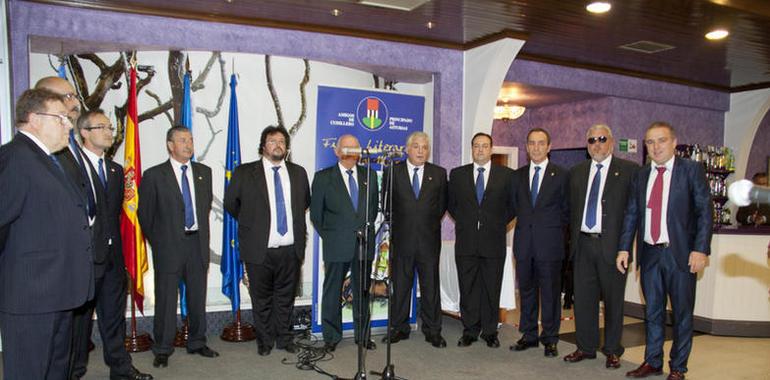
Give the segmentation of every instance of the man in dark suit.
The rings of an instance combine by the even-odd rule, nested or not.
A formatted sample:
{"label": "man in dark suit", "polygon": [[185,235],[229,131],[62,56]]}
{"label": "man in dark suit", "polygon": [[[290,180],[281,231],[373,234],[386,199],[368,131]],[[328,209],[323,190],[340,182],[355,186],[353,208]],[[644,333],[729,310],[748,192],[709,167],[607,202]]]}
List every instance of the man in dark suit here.
{"label": "man in dark suit", "polygon": [[[426,162],[430,155],[429,136],[423,132],[414,132],[408,138],[406,143],[407,161],[393,167],[392,192],[392,216],[391,274],[394,288],[391,303],[392,310],[391,321],[392,330],[382,341],[395,343],[403,339],[408,339],[411,329],[408,322],[411,303],[411,295],[415,269],[419,274],[421,301],[420,307],[421,327],[427,341],[437,348],[446,347],[446,341],[441,335],[441,314],[439,274],[439,264],[441,245],[441,220],[447,208],[447,181],[445,168]],[[383,181],[383,188],[388,186],[390,177],[386,174]],[[391,201],[389,193],[384,191],[384,204]]]}
{"label": "man in dark suit", "polygon": [[259,354],[265,356],[269,354],[274,344],[290,353],[296,352],[291,326],[291,317],[302,263],[304,259],[306,242],[306,230],[305,214],[310,202],[310,192],[307,174],[303,167],[285,160],[290,148],[290,136],[283,127],[269,126],[262,131],[259,149],[262,160],[241,165],[236,168],[224,197],[224,207],[238,222],[240,245],[240,257],[245,262],[249,280],[249,290],[252,301],[252,310]]}
{"label": "man in dark suit", "polygon": [[145,171],[139,189],[138,215],[141,227],[152,248],[155,278],[155,288],[154,345],[154,367],[166,367],[174,349],[173,345],[176,329],[176,312],[179,282],[183,279],[186,285],[186,295],[188,310],[189,332],[186,352],[211,358],[220,355],[206,345],[206,318],[205,311],[210,239],[209,221],[212,199],[211,169],[205,165],[191,160],[194,153],[192,132],[184,126],[176,126],[169,129],[166,136],[166,144],[170,159]]}
{"label": "man in dark suit", "polygon": [[2,197],[0,212],[0,329],[3,347],[3,377],[7,379],[65,379],[69,371],[73,310],[93,298],[94,288],[90,233],[85,201],[77,187],[68,179],[56,157],[51,154],[67,147],[68,133],[72,128],[63,99],[60,95],[44,89],[26,90],[17,101],[15,116],[19,132],[10,143],[0,147],[0,193]]}
{"label": "man in dark suit", "polygon": [[[358,164],[359,154],[350,151],[360,150],[360,145],[356,137],[351,135],[342,135],[337,141],[335,153],[338,158],[337,164],[316,173],[311,186],[312,192],[310,210],[310,218],[323,242],[324,277],[322,303],[322,330],[326,351],[334,351],[342,336],[342,322],[340,296],[346,273],[351,270],[355,342],[363,341],[368,349],[376,349],[375,343],[369,339],[368,329],[369,313],[369,288],[371,264],[374,253],[374,230],[373,226],[378,210],[378,196],[376,172],[372,171],[368,177],[366,167]],[[358,233],[368,225],[369,242],[365,248],[365,261],[360,260]],[[363,277],[364,284],[363,296],[359,297],[358,285]],[[359,313],[361,304],[363,312]]]}
{"label": "man in dark suit", "polygon": [[[538,346],[538,341],[545,346],[544,353],[546,357],[554,357],[558,355],[557,347],[561,313],[560,301],[561,279],[561,268],[565,250],[564,231],[569,221],[568,172],[548,160],[551,144],[550,135],[545,129],[535,128],[528,132],[526,149],[530,160],[529,164],[517,170],[511,194],[513,207],[517,217],[513,247],[521,303],[520,330],[522,337],[509,349],[519,351]],[[538,308],[542,319],[542,331],[538,339]]]}
{"label": "man in dark suit", "polygon": [[629,182],[639,167],[635,163],[612,156],[615,142],[609,127],[603,124],[597,124],[589,128],[587,134],[587,149],[591,159],[578,164],[570,170],[570,256],[574,269],[574,282],[575,300],[574,307],[577,341],[577,350],[563,358],[568,362],[578,362],[584,359],[594,359],[599,345],[599,304],[602,299],[604,303],[604,345],[601,350],[606,356],[605,367],[613,369],[620,367],[620,358],[624,351],[621,341],[623,326],[623,311],[626,276],[616,270],[615,263],[618,242],[629,191]]}
{"label": "man in dark suit", "polygon": [[104,361],[110,369],[110,379],[151,380],[152,376],[138,371],[132,364],[132,360],[125,348],[124,342],[126,327],[125,311],[126,307],[126,273],[121,246],[119,220],[123,199],[123,168],[105,156],[104,152],[112,145],[114,128],[102,110],[93,110],[85,113],[78,119],[77,128],[83,147],[80,153],[87,167],[88,185],[95,191],[97,215],[93,231],[93,243],[95,278],[95,295],[94,299],[76,311],[75,322],[83,324],[78,330],[86,333],[73,337],[73,378],[81,378],[85,373],[88,360],[88,344],[93,326],[93,314],[95,310],[98,317],[98,326],[102,342]]}
{"label": "man in dark suit", "polygon": [[456,241],[455,246],[455,257],[458,275],[460,294],[460,311],[464,329],[457,345],[462,347],[469,346],[478,339],[479,335],[485,340],[488,347],[497,348],[499,344],[497,325],[499,317],[499,305],[506,251],[506,227],[512,216],[509,195],[513,170],[491,163],[493,141],[491,136],[485,133],[477,133],[472,139],[472,163],[453,169],[450,173],[448,189],[448,210],[455,222]]}
{"label": "man in dark suit", "polygon": [[641,378],[662,373],[665,317],[667,300],[671,300],[674,334],[669,363],[671,371],[667,380],[684,379],[687,368],[687,361],[692,347],[693,317],[697,273],[704,269],[709,254],[712,231],[712,203],[704,166],[700,163],[675,157],[677,138],[673,126],[664,122],[653,122],[646,131],[644,142],[652,162],[650,166],[639,170],[632,180],[616,261],[617,269],[622,273],[626,272],[630,258],[629,254],[635,235],[638,239],[637,250],[638,265],[641,269],[641,283],[645,301],[646,345],[644,362],[637,369],[626,373],[627,377]]}

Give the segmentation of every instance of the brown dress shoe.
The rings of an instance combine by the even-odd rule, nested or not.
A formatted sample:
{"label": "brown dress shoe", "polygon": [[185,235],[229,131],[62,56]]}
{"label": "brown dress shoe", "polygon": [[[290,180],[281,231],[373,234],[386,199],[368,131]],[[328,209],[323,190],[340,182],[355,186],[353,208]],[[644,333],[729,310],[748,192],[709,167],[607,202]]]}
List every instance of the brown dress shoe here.
{"label": "brown dress shoe", "polygon": [[630,371],[626,373],[626,377],[639,378],[644,378],[650,376],[656,376],[662,374],[662,368],[657,368],[653,367],[644,361],[636,370]]}
{"label": "brown dress shoe", "polygon": [[667,378],[667,380],[684,380],[685,378],[685,376],[683,372],[677,371],[671,371]]}
{"label": "brown dress shoe", "polygon": [[587,353],[580,350],[577,350],[572,353],[568,355],[567,355],[562,359],[566,362],[574,363],[579,362],[585,359],[594,359],[596,358],[596,354],[591,355]]}
{"label": "brown dress shoe", "polygon": [[620,367],[621,365],[619,356],[614,354],[611,354],[607,355],[605,364],[606,368],[612,369],[616,369]]}

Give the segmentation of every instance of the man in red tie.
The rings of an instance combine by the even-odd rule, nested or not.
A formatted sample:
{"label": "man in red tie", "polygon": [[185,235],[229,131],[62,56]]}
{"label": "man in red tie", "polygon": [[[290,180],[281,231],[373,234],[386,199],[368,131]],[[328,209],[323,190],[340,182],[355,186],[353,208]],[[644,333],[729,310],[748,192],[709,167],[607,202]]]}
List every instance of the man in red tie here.
{"label": "man in red tie", "polygon": [[677,139],[673,126],[664,122],[654,122],[646,130],[644,142],[652,162],[650,168],[639,170],[632,180],[616,261],[617,269],[624,274],[628,268],[629,254],[635,235],[640,241],[636,251],[641,271],[641,284],[646,304],[646,340],[645,359],[640,367],[627,373],[627,377],[639,378],[662,374],[666,308],[667,300],[670,296],[673,314],[673,342],[670,355],[668,380],[684,379],[687,371],[687,361],[692,348],[693,316],[697,273],[705,268],[710,249],[712,222],[712,204],[704,167],[701,163],[675,157]]}

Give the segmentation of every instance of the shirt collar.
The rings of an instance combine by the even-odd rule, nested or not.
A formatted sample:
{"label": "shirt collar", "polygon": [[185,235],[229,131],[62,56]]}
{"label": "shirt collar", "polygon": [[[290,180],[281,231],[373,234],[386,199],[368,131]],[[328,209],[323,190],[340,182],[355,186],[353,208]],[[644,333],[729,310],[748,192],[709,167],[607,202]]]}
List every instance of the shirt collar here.
{"label": "shirt collar", "polygon": [[425,164],[418,166],[413,165],[407,158],[406,162],[408,170],[409,173],[413,173],[415,168],[422,169],[425,167]]}
{"label": "shirt collar", "polygon": [[547,157],[546,159],[541,162],[542,163],[537,164],[530,162],[531,167],[531,171],[535,171],[534,170],[535,167],[540,167],[544,172],[544,170],[547,166],[549,162],[549,160]]}
{"label": "shirt collar", "polygon": [[604,159],[604,160],[600,162],[596,162],[596,161],[592,159],[592,165],[594,168],[597,164],[601,164],[603,169],[606,168],[608,168],[611,163],[612,155],[608,155],[608,157]]}
{"label": "shirt collar", "polygon": [[191,160],[186,161],[188,162],[182,163],[181,163],[170,157],[169,160],[171,164],[175,171],[177,171],[181,170],[181,166],[183,165],[187,165],[188,168],[191,168]]}
{"label": "shirt collar", "polygon": [[338,162],[338,166],[342,173],[346,175],[348,170],[352,170],[353,171],[352,175],[357,176],[357,165],[355,165],[350,169],[345,168],[342,164]]}
{"label": "shirt collar", "polygon": [[[662,165],[662,166],[665,166],[667,171],[671,172],[673,169],[674,162],[676,156],[674,155],[666,162]],[[653,161],[651,163],[651,167],[653,171],[655,171],[657,167],[661,166],[661,165],[659,165]]]}
{"label": "shirt collar", "polygon": [[50,155],[51,153],[49,149],[35,136],[31,133],[27,131],[19,129],[18,132],[23,134],[32,140],[46,155]]}
{"label": "shirt collar", "polygon": [[482,165],[478,165],[478,164],[474,162],[473,164],[474,168],[474,173],[478,171],[478,168],[482,168],[482,166],[485,170],[485,172],[489,172],[491,167],[491,160],[488,160],[486,164]]}

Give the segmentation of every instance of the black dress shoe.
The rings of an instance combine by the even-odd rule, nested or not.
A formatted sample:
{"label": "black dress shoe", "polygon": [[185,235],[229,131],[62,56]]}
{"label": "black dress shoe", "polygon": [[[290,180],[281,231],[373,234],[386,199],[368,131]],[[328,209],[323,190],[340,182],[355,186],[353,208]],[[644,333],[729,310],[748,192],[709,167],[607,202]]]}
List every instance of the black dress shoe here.
{"label": "black dress shoe", "polygon": [[258,354],[261,356],[268,356],[271,352],[272,347],[271,346],[263,345],[258,345]]}
{"label": "black dress shoe", "polygon": [[525,350],[529,348],[536,347],[538,346],[538,341],[529,342],[524,339],[526,338],[521,338],[513,345],[508,348],[512,351],[521,351]]}
{"label": "black dress shoe", "polygon": [[324,345],[324,350],[327,352],[334,352],[336,349],[337,343],[327,342],[325,342]]}
{"label": "black dress shoe", "polygon": [[500,347],[500,343],[498,337],[496,336],[492,336],[490,337],[484,337],[484,341],[485,340],[488,347],[493,348],[498,348]]}
{"label": "black dress shoe", "polygon": [[110,380],[153,380],[153,376],[149,374],[140,372],[132,366],[128,374],[120,375],[110,375]]}
{"label": "black dress shoe", "polygon": [[382,340],[382,343],[388,343],[389,340],[391,344],[392,344],[396,343],[402,340],[408,340],[410,335],[409,333],[405,333],[400,331],[391,331],[391,333],[386,335]]}
{"label": "black dress shoe", "polygon": [[551,343],[553,344],[545,344],[544,355],[544,356],[549,357],[554,357],[558,356],[557,344],[555,343]]}
{"label": "black dress shoe", "polygon": [[458,341],[457,345],[460,347],[465,347],[469,346],[474,342],[478,340],[476,337],[471,336],[467,335],[463,335]]}
{"label": "black dress shoe", "polygon": [[168,366],[168,361],[169,355],[167,354],[156,354],[153,362],[153,366],[156,368],[163,368]]}
{"label": "black dress shoe", "polygon": [[563,359],[565,362],[574,363],[579,362],[586,359],[594,359],[596,358],[596,354],[589,354],[585,352],[578,349],[572,353],[564,357]]}
{"label": "black dress shoe", "polygon": [[211,349],[207,346],[204,345],[203,347],[197,349],[191,350],[189,349],[187,350],[188,354],[197,354],[206,357],[211,358],[218,357],[219,353]]}
{"label": "black dress shoe", "polygon": [[426,335],[425,338],[426,341],[431,343],[433,347],[439,348],[443,348],[447,346],[447,342],[446,341],[440,334],[435,334],[437,335]]}
{"label": "black dress shoe", "polygon": [[[376,350],[376,346],[377,347],[374,341],[370,339],[365,345],[365,348],[368,350]],[[356,341],[355,344],[358,345],[358,341]]]}

